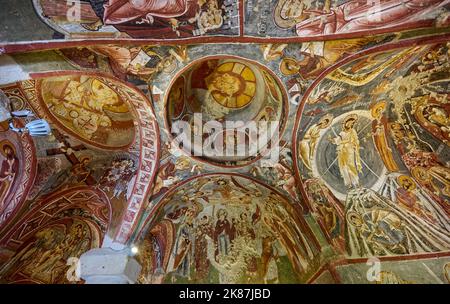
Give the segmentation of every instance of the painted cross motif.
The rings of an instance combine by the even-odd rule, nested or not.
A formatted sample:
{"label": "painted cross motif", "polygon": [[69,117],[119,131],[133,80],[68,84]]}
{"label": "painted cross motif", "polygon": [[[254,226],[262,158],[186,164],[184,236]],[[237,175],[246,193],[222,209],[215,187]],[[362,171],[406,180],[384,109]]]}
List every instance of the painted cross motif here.
{"label": "painted cross motif", "polygon": [[80,160],[77,157],[74,152],[79,151],[86,150],[85,146],[81,144],[80,145],[72,146],[67,139],[67,137],[57,130],[55,129],[51,131],[60,144],[60,148],[49,149],[46,151],[48,156],[52,156],[62,154],[64,154],[68,161],[73,165],[72,172],[80,179],[88,185],[95,185],[97,182],[86,168],[88,158],[84,158]]}

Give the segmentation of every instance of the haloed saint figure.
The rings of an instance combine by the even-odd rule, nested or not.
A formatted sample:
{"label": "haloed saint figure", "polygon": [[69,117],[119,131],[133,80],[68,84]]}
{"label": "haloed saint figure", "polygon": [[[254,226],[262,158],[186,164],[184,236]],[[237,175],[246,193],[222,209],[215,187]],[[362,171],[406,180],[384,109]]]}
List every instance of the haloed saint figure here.
{"label": "haloed saint figure", "polygon": [[351,114],[344,119],[342,126],[342,130],[337,137],[331,140],[337,147],[337,159],[341,177],[343,178],[345,186],[349,188],[353,187],[355,188],[359,186],[359,178],[358,174],[362,172],[362,167],[360,153],[360,145],[357,132],[354,127],[358,120],[358,116],[355,114]]}
{"label": "haloed saint figure", "polygon": [[220,28],[223,23],[222,11],[217,0],[87,0],[98,18],[95,22],[81,24],[82,26],[91,31],[97,31],[104,25],[120,25],[125,24],[138,26],[153,25],[159,25],[164,20],[168,21],[175,31],[179,28],[181,24],[196,24],[202,32]]}
{"label": "haloed saint figure", "polygon": [[1,161],[0,178],[0,212],[7,203],[7,199],[10,193],[19,170],[19,161],[15,153],[14,147],[6,140],[0,143],[0,151],[1,155],[0,157]]}

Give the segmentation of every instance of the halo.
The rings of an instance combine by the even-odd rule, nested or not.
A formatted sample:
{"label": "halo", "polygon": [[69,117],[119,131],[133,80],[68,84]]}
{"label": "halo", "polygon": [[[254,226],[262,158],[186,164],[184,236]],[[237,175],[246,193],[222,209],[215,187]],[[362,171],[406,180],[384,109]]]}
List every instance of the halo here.
{"label": "halo", "polygon": [[397,180],[400,186],[403,186],[404,182],[409,181],[412,185],[413,188],[412,189],[413,191],[416,187],[416,186],[415,182],[411,179],[412,178],[406,175],[402,175],[398,177]]}
{"label": "halo", "polygon": [[217,180],[216,183],[217,184],[219,185],[224,184],[224,185],[228,184],[228,181],[225,179],[221,178]]}
{"label": "halo", "polygon": [[322,117],[319,121],[319,123],[325,121],[326,121],[325,127],[324,125],[323,128],[328,128],[331,124],[334,118],[333,115],[329,114],[326,114],[326,115]]}
{"label": "halo", "polygon": [[90,156],[83,156],[80,160],[80,162],[82,162],[86,160],[88,160],[90,162],[92,160]]}
{"label": "halo", "polygon": [[348,115],[348,116],[344,118],[343,125],[345,125],[348,121],[353,120],[356,122],[358,119],[358,115],[356,114],[352,114]]}
{"label": "halo", "polygon": [[[256,77],[253,71],[245,64],[238,62],[226,62],[219,65],[213,73],[209,75],[206,79],[207,86],[214,100],[224,107],[233,109],[242,108],[248,105],[253,99],[256,93]],[[221,77],[229,77],[237,86],[230,92],[226,92],[222,89],[216,86],[215,81],[219,79],[224,79]]]}
{"label": "halo", "polygon": [[7,157],[4,151],[4,147],[7,146],[11,147],[15,155],[16,153],[16,149],[15,147],[9,140],[5,139],[0,142],[0,153],[5,157]]}
{"label": "halo", "polygon": [[[357,227],[361,227],[362,225],[363,219],[362,221],[361,215],[353,211],[350,211],[347,215],[346,217],[348,222],[353,226]],[[358,220],[359,222],[356,221]]]}
{"label": "halo", "polygon": [[381,101],[375,104],[371,107],[371,113],[372,117],[376,117],[377,116],[377,112],[379,109],[383,109],[382,110],[386,109],[386,103],[385,101]]}
{"label": "halo", "polygon": [[446,263],[443,267],[444,273],[446,278],[449,283],[450,283],[450,263]]}
{"label": "halo", "polygon": [[93,93],[97,95],[101,95],[101,91],[103,87],[107,87],[105,88],[112,91],[115,93],[115,91],[111,89],[109,85],[106,84],[102,81],[96,78],[93,78],[90,86]]}
{"label": "halo", "polygon": [[[420,167],[414,167],[411,172],[414,178],[415,178],[420,181],[427,181],[430,177],[429,173],[424,168]],[[423,177],[424,176],[426,177]]]}
{"label": "halo", "polygon": [[166,58],[162,59],[161,64],[162,62],[162,71],[167,74],[169,74],[175,71],[178,65],[176,60],[169,57],[170,58]]}
{"label": "halo", "polygon": [[204,209],[202,204],[194,200],[193,199],[191,207],[189,208],[193,208],[195,212],[196,216],[202,212],[203,210]]}
{"label": "halo", "polygon": [[300,69],[297,67],[294,68],[292,67],[297,65],[297,60],[294,60],[296,59],[289,57],[285,57],[287,58],[283,58],[280,64],[280,70],[282,74],[286,76],[290,76],[298,73]]}

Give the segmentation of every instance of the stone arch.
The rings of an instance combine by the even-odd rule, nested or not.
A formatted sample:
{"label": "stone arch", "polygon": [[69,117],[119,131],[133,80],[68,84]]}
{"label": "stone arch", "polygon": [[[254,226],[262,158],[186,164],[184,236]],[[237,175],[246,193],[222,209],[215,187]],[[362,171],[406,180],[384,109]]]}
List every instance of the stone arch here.
{"label": "stone arch", "polygon": [[[308,225],[296,208],[286,198],[273,188],[244,175],[228,173],[202,175],[186,180],[166,193],[147,218],[147,223],[141,231],[135,244],[139,249],[139,258],[143,264],[143,271],[140,278],[142,283],[183,282],[214,283],[225,282],[300,282],[315,269],[315,259],[320,247]],[[292,274],[284,273],[273,259],[276,251],[280,254],[283,266],[292,270]],[[190,257],[195,260],[184,263]]]}
{"label": "stone arch", "polygon": [[[445,137],[441,136],[442,146],[431,136],[413,131],[415,123],[420,129],[420,124],[415,122],[414,113],[419,107],[421,96],[434,95],[433,91],[419,92],[426,83],[439,82],[440,76],[431,67],[439,69],[441,63],[427,58],[428,54],[444,54],[448,49],[440,38],[427,40],[414,40],[371,48],[353,55],[325,70],[307,90],[298,108],[293,135],[294,170],[299,188],[306,202],[306,206],[317,220],[328,241],[339,252],[353,256],[364,256],[368,254],[389,255],[441,251],[448,247],[449,228],[448,223],[448,207],[445,203],[445,190],[437,194],[430,190],[431,181],[414,170],[427,168],[444,190],[449,181],[442,177],[448,153]],[[418,229],[413,238],[403,232],[403,240],[408,239],[411,244],[416,241],[428,244],[421,247],[399,245],[403,250],[380,248],[381,244],[371,244],[369,249],[356,252],[356,243],[364,239],[362,235],[356,237],[354,232],[362,227],[371,213],[384,211],[405,222],[409,230]],[[359,138],[352,153],[340,154],[339,149],[347,149],[338,143],[346,137]],[[433,232],[426,236],[411,220],[419,223]],[[356,155],[351,164],[347,166],[345,158],[349,155]],[[359,219],[364,219],[362,226],[353,227]],[[323,178],[325,174],[334,175],[333,183],[331,178]],[[313,118],[304,113],[318,112]],[[437,246],[429,244],[440,238]],[[437,106],[438,101],[431,97],[433,104]],[[421,209],[414,204],[419,201],[422,205]],[[366,218],[360,214],[365,207]],[[355,166],[356,170],[352,174],[350,166]],[[434,159],[426,165],[425,159]],[[442,95],[447,93],[437,92],[436,96]],[[323,161],[322,168],[316,164]],[[404,199],[411,194],[411,200]],[[406,207],[406,200],[412,204]],[[357,168],[359,161],[362,168]],[[372,179],[366,177],[373,174]]]}
{"label": "stone arch", "polygon": [[0,241],[2,253],[9,257],[3,264],[0,270],[0,280],[19,283],[30,282],[35,283],[68,283],[67,275],[70,267],[70,259],[78,259],[82,253],[93,248],[100,247],[105,236],[111,219],[111,204],[105,193],[97,189],[85,186],[67,189],[36,201],[33,208],[17,217],[15,224],[5,233]]}
{"label": "stone arch", "polygon": [[[145,205],[145,200],[151,192],[153,180],[158,166],[159,152],[159,131],[151,104],[145,95],[130,84],[105,74],[93,72],[59,71],[33,74],[32,79],[1,87],[10,97],[14,89],[25,102],[22,107],[32,110],[36,116],[47,120],[51,123],[53,130],[51,137],[34,139],[38,157],[39,176],[29,198],[31,200],[71,186],[85,184],[103,189],[112,201],[113,209],[112,224],[108,233],[108,240],[121,244],[127,243]],[[126,175],[119,178],[112,173],[121,171]],[[56,157],[57,161],[46,161],[50,155]],[[114,132],[125,128],[132,131]],[[90,94],[89,99],[85,99],[83,94]],[[117,140],[114,136],[123,136]],[[70,120],[79,117],[78,121]],[[62,96],[60,103],[56,101]]]}

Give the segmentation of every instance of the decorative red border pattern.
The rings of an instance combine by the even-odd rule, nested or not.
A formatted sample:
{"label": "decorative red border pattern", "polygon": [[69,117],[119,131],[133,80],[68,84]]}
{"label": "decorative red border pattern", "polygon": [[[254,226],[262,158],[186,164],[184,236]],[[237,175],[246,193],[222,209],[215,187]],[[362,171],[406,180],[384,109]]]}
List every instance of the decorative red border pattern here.
{"label": "decorative red border pattern", "polygon": [[[184,45],[188,44],[233,43],[258,43],[262,44],[279,43],[299,43],[313,41],[320,41],[357,38],[382,34],[392,33],[417,29],[434,29],[436,24],[435,20],[429,19],[408,22],[398,25],[377,29],[356,31],[344,33],[309,36],[273,37],[264,37],[250,36],[245,34],[245,0],[239,0],[239,35],[231,36],[205,36],[184,38],[162,39],[144,39],[122,38],[97,38],[77,39],[63,40],[33,41],[14,43],[6,42],[0,43],[0,54],[10,54],[18,52],[23,52],[54,49],[57,48],[68,48],[92,45],[105,44],[118,44],[122,45],[126,44],[141,45]],[[449,26],[447,22],[442,26]],[[443,3],[441,6],[447,5],[447,3]]]}
{"label": "decorative red border pattern", "polygon": [[[411,39],[374,47],[354,54],[331,66],[324,70],[307,89],[298,107],[294,127],[293,125],[292,142],[296,143],[299,130],[301,117],[302,117],[304,108],[310,94],[323,79],[329,74],[338,68],[350,62],[367,55],[380,52],[410,47],[441,43],[450,41],[450,34],[438,35],[440,36],[421,38]],[[297,145],[292,145],[292,154],[294,159],[293,166],[295,179],[302,196],[307,202],[306,204],[302,202],[304,210],[310,212],[309,202],[303,183],[297,161],[295,161],[298,157],[298,149]]]}
{"label": "decorative red border pattern", "polygon": [[98,72],[74,71],[60,71],[56,72],[46,72],[29,74],[33,80],[48,77],[70,75],[88,75],[100,77],[111,80],[117,83],[123,84],[124,88],[128,89],[126,93],[131,101],[130,108],[137,120],[137,131],[135,137],[135,143],[130,146],[130,151],[137,143],[139,146],[139,163],[134,186],[130,197],[127,203],[127,207],[123,214],[117,231],[113,240],[124,244],[129,241],[135,227],[146,205],[145,202],[151,194],[153,187],[153,182],[156,175],[159,164],[160,152],[160,145],[159,128],[155,118],[154,110],[152,105],[146,96],[137,88],[129,83],[111,76],[107,74]]}

